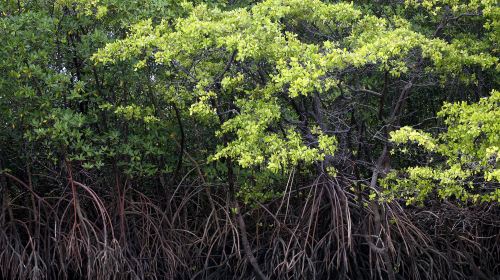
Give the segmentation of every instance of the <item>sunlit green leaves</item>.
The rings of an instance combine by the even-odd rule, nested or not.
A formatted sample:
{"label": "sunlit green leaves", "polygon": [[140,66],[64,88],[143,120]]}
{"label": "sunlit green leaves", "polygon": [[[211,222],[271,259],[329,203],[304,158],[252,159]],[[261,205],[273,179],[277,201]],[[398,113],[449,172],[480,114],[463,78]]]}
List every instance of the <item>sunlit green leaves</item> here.
{"label": "sunlit green leaves", "polygon": [[499,91],[493,91],[490,97],[484,98],[477,103],[469,104],[463,102],[445,104],[439,114],[447,126],[447,131],[433,137],[427,133],[414,130],[408,127],[404,127],[397,131],[391,133],[391,140],[401,144],[410,141],[415,142],[427,150],[443,157],[444,161],[423,166],[412,167],[402,170],[399,175],[396,171],[382,181],[383,185],[391,192],[399,193],[410,202],[416,201],[421,202],[435,191],[442,198],[453,198],[466,201],[498,201],[498,188],[500,169],[499,159],[500,135],[500,95]]}

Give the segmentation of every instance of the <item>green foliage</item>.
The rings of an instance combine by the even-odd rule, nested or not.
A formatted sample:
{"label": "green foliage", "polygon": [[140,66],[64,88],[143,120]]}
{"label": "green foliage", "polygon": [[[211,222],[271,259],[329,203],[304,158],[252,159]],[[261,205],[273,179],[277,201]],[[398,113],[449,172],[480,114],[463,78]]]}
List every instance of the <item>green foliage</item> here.
{"label": "green foliage", "polygon": [[[345,100],[364,99],[368,108],[379,102],[358,93],[375,92],[386,79],[399,86],[418,75],[432,82],[439,80],[440,86],[456,82],[469,88],[491,79],[488,89],[495,87],[498,68],[498,8],[493,1],[406,1],[405,5],[335,2],[312,0],[269,0],[250,5],[228,1],[60,0],[54,1],[8,1],[1,4],[0,37],[4,45],[0,51],[0,96],[0,128],[13,131],[1,141],[14,141],[38,148],[32,153],[54,164],[68,160],[86,170],[107,170],[115,167],[131,178],[176,177],[184,165],[209,162],[219,167],[229,157],[243,170],[257,170],[266,178],[287,172],[296,167],[320,166],[323,171],[333,176],[341,175],[330,159],[348,154],[357,155],[359,151],[344,142],[350,137],[337,132],[340,125],[331,123],[330,111]],[[448,177],[466,181],[481,174],[486,182],[498,180],[498,170],[484,164],[498,149],[492,142],[471,152],[484,135],[492,135],[491,131],[467,127],[467,135],[455,124],[448,123],[448,133],[437,138],[405,128],[392,135],[395,142],[415,141],[423,148],[447,158]],[[373,112],[358,108],[352,110],[352,116],[367,124],[372,131],[383,125]],[[467,113],[447,104],[442,112],[447,120],[463,118]],[[418,178],[430,178],[436,175],[426,166],[417,166],[412,171]],[[384,100],[395,102],[396,89],[388,89]],[[432,115],[433,109],[421,102],[418,107]],[[183,155],[187,150],[196,152],[189,162]],[[474,168],[463,167],[474,158]],[[470,29],[458,28],[464,22],[470,24]],[[459,151],[464,155],[452,162]],[[345,125],[347,116],[338,116]],[[483,100],[477,107],[487,106]],[[279,188],[268,193],[279,193]]]}
{"label": "green foliage", "polygon": [[500,106],[500,92],[494,90],[489,98],[484,98],[477,103],[469,104],[463,102],[445,104],[438,115],[443,118],[448,130],[433,137],[427,133],[415,130],[409,127],[404,127],[391,133],[391,140],[399,144],[414,142],[429,152],[444,160],[436,161],[426,166],[409,167],[399,172],[393,172],[381,182],[389,190],[386,194],[393,198],[400,197],[407,199],[407,202],[422,202],[435,192],[443,199],[453,198],[465,201],[500,201],[500,193],[497,186],[500,181]]}
{"label": "green foliage", "polygon": [[[319,1],[286,1],[285,5],[280,1],[264,1],[249,9],[238,9],[227,11],[209,8],[205,5],[195,7],[188,17],[179,19],[173,24],[164,22],[154,27],[150,20],[133,26],[132,34],[125,39],[108,45],[94,56],[95,60],[101,63],[130,59],[145,52],[159,64],[173,64],[172,71],[177,71],[188,80],[185,86],[194,89],[194,97],[191,101],[191,113],[205,119],[223,113],[212,104],[228,99],[237,109],[237,114],[221,124],[219,135],[234,133],[235,137],[226,146],[220,145],[212,159],[217,160],[224,157],[233,157],[243,167],[265,164],[269,169],[276,171],[302,161],[309,163],[325,158],[320,151],[306,145],[292,127],[281,127],[285,135],[275,131],[288,102],[282,102],[286,96],[293,99],[315,93],[337,96],[339,80],[332,73],[351,67],[361,67],[368,64],[379,64],[382,70],[388,69],[394,77],[408,72],[407,55],[416,49],[420,49],[423,57],[432,61],[434,65],[428,70],[446,75],[460,72],[464,65],[479,65],[484,68],[494,66],[499,59],[486,53],[466,53],[455,45],[440,39],[427,37],[412,30],[410,25],[401,18],[395,27],[385,20],[369,15],[365,16],[350,3],[325,4]],[[299,34],[285,30],[286,24],[294,25],[301,21],[317,24],[319,28],[351,33],[336,41],[327,40],[311,43],[301,41]],[[235,55],[234,59],[237,64],[249,63],[253,64],[263,60],[270,64],[269,77],[263,85],[247,83],[251,78],[248,72],[241,69],[225,69],[231,62],[231,52]],[[194,63],[198,65],[194,71],[186,73],[186,66]],[[216,92],[212,88],[222,80],[222,90]],[[331,146],[336,141],[330,140]]]}

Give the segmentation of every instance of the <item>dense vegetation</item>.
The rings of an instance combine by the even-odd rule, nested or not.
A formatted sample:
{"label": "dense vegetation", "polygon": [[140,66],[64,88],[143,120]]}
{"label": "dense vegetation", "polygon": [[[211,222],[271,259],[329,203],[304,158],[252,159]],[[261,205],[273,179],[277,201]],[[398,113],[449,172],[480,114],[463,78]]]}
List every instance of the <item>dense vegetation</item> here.
{"label": "dense vegetation", "polygon": [[0,2],[0,265],[0,279],[460,279],[494,279],[500,275],[500,103],[499,72],[500,8],[495,0],[349,1],[289,0],[239,1],[115,0],[8,0]]}

